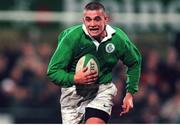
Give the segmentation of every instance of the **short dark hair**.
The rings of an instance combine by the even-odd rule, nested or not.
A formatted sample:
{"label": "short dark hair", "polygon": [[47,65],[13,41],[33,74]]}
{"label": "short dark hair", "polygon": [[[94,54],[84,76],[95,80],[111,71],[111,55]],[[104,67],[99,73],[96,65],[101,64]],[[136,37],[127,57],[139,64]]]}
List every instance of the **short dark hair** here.
{"label": "short dark hair", "polygon": [[101,10],[105,11],[105,7],[100,3],[96,1],[92,2],[91,2],[87,4],[84,8],[86,10],[98,10],[103,9]]}

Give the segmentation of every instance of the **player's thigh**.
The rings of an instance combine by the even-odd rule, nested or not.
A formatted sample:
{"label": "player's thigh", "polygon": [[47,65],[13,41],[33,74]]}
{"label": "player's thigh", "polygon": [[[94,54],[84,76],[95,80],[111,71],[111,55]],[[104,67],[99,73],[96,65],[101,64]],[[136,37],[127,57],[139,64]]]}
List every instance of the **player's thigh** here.
{"label": "player's thigh", "polygon": [[77,104],[78,104],[80,100],[81,101],[82,98],[76,94],[76,92],[75,87],[71,87],[67,88],[62,88],[61,91],[61,97],[60,101],[61,105],[61,112],[62,120],[63,124],[76,124],[80,122],[83,116],[83,114],[79,112],[79,108]]}
{"label": "player's thigh", "polygon": [[115,85],[112,83],[110,83],[106,85],[103,84],[99,86],[99,88],[98,92],[96,96],[87,106],[88,107],[98,109],[106,112],[110,115],[111,114],[111,110],[114,103],[113,104],[113,99],[117,93],[117,89]]}
{"label": "player's thigh", "polygon": [[69,109],[62,109],[61,111],[62,123],[65,124],[76,124],[80,123],[81,119],[82,121],[83,115],[84,114],[77,112],[77,110],[76,109],[72,109],[68,108]]}
{"label": "player's thigh", "polygon": [[117,90],[116,86],[112,83],[110,83],[106,85],[100,85],[97,96],[87,105],[86,110],[85,116],[86,120],[87,120],[93,117],[99,118],[104,121],[107,122],[109,119],[111,114],[113,103],[113,99],[116,94],[117,94]]}

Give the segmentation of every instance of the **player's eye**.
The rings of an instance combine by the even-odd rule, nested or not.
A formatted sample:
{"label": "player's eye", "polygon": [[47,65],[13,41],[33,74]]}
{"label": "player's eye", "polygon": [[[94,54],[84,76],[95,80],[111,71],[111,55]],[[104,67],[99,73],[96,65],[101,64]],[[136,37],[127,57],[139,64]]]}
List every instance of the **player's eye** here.
{"label": "player's eye", "polygon": [[97,21],[101,21],[101,17],[97,16],[97,18],[96,16],[94,20]]}
{"label": "player's eye", "polygon": [[90,22],[92,19],[89,17],[85,17],[85,21]]}

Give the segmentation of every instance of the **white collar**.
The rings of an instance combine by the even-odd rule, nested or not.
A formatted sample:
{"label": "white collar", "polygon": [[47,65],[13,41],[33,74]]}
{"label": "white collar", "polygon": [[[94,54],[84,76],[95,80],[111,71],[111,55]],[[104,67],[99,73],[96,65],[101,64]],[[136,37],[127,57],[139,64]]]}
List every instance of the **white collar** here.
{"label": "white collar", "polygon": [[[106,25],[106,29],[105,29],[107,33],[107,36],[103,38],[101,42],[100,43],[104,42],[111,38],[112,38],[112,36],[115,32],[115,31],[110,25]],[[82,28],[84,31],[86,35],[90,36],[90,38],[94,41],[95,39],[91,37],[88,32],[84,24],[82,24]]]}

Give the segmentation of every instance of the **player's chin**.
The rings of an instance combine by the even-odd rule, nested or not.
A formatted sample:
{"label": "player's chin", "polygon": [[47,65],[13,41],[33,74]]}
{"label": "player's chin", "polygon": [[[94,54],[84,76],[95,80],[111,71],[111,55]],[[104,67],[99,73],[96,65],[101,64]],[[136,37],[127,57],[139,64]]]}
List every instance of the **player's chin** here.
{"label": "player's chin", "polygon": [[100,34],[101,33],[94,33],[92,32],[90,33],[91,37],[96,38],[98,38]]}

